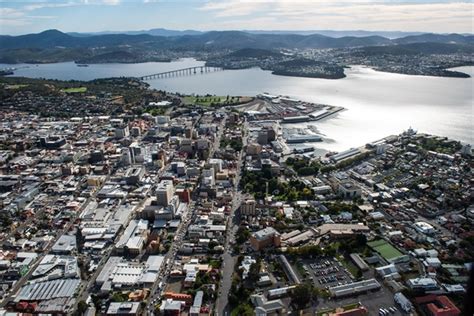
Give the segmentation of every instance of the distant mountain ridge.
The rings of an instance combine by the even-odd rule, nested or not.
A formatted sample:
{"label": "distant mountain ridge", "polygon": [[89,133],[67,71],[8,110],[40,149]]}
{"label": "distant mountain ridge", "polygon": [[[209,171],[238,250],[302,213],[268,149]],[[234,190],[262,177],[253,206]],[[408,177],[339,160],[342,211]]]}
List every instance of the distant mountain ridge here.
{"label": "distant mountain ridge", "polygon": [[[47,63],[63,61],[102,62],[135,62],[168,60],[185,52],[203,53],[224,50],[237,51],[250,48],[255,51],[241,51],[240,54],[251,53],[257,55],[263,53],[254,50],[267,50],[275,52],[284,49],[334,49],[372,47],[380,47],[384,49],[375,49],[366,53],[371,54],[379,54],[383,51],[389,53],[420,51],[420,48],[408,47],[403,48],[398,46],[426,43],[426,51],[458,51],[469,52],[474,46],[474,35],[446,34],[429,34],[413,35],[401,38],[393,39],[375,35],[360,37],[355,36],[331,37],[318,34],[303,35],[295,34],[260,34],[237,31],[214,31],[192,35],[188,34],[173,36],[167,36],[144,34],[115,34],[89,35],[77,33],[69,34],[56,30],[48,30],[40,33],[16,36],[0,35],[0,62],[13,64],[18,63]],[[157,33],[163,33],[160,28]]]}
{"label": "distant mountain ridge", "polygon": [[30,48],[46,49],[51,48],[86,48],[110,46],[136,45],[158,49],[169,49],[178,48],[191,49],[218,48],[239,49],[248,47],[266,49],[291,48],[339,48],[363,46],[371,46],[395,44],[404,44],[420,42],[472,44],[474,40],[474,35],[467,36],[456,34],[425,34],[409,36],[393,40],[380,36],[370,36],[362,37],[348,36],[335,38],[317,34],[308,35],[288,34],[257,34],[238,31],[213,31],[197,35],[161,36],[146,34],[131,35],[127,34],[111,34],[84,36],[74,36],[55,30],[49,30],[36,34],[30,34],[18,36],[0,36],[0,50]]}
{"label": "distant mountain ridge", "polygon": [[172,30],[161,28],[154,28],[154,29],[134,31],[108,31],[84,33],[70,32],[66,34],[79,37],[84,37],[96,35],[124,34],[127,35],[136,35],[145,34],[155,36],[162,36],[166,37],[171,36],[196,35],[200,35],[205,32],[193,30]]}
{"label": "distant mountain ridge", "polygon": [[[387,31],[377,31],[355,30],[246,30],[244,29],[239,31],[252,34],[281,34],[310,35],[317,34],[334,38],[345,37],[356,37],[381,36],[390,39],[395,39],[403,37],[426,34],[426,32]],[[135,35],[142,34],[146,34],[156,36],[166,36],[201,35],[210,31],[186,30],[174,30],[162,28],[153,28],[155,29],[132,31],[113,31],[91,32],[82,33],[72,32],[66,34],[83,37],[94,35],[119,34]],[[463,35],[472,35],[470,34],[460,34]]]}

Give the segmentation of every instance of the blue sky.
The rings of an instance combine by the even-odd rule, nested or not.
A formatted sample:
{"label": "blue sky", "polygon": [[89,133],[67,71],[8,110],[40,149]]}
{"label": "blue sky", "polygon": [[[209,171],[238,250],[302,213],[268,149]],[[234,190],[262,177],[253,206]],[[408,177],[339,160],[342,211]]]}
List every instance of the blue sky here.
{"label": "blue sky", "polygon": [[13,35],[38,32],[48,29],[57,29],[67,32],[85,32],[137,30],[156,28],[210,30],[329,30],[415,31],[434,32],[454,32],[473,33],[473,1],[385,0],[332,0],[328,1],[316,0],[178,0],[69,0],[6,1],[0,0],[0,34],[9,34]]}

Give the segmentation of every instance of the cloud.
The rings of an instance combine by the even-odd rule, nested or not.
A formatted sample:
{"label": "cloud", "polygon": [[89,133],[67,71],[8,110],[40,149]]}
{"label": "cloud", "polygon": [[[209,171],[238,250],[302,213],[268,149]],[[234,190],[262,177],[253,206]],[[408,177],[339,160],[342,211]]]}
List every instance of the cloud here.
{"label": "cloud", "polygon": [[[408,2],[394,0],[390,1],[356,0],[329,1],[315,0],[264,0],[244,1],[232,0],[230,1],[214,1],[208,2],[201,6],[200,10],[211,12],[216,19],[214,29],[219,27],[231,29],[286,29],[290,30],[339,29],[396,30],[446,32],[446,27],[453,28],[448,31],[472,32],[472,16],[470,17],[473,7],[471,2],[437,1],[428,1],[420,0]],[[210,25],[205,23],[203,27]]]}
{"label": "cloud", "polygon": [[45,2],[43,3],[37,3],[23,6],[22,9],[26,11],[32,11],[40,9],[49,8],[57,8],[73,6],[78,5],[80,4],[76,2],[70,2],[60,3],[62,2],[56,3],[51,3]]}
{"label": "cloud", "polygon": [[231,0],[232,1],[220,2],[209,2],[202,6],[199,10],[208,11],[214,11],[216,17],[244,16],[249,15],[255,12],[258,12],[265,8],[269,3],[265,1],[257,1],[243,0],[239,1]]}
{"label": "cloud", "polygon": [[25,4],[16,8],[8,7],[0,7],[0,27],[11,27],[32,25],[34,19],[39,20],[45,20],[57,18],[57,16],[52,15],[30,14],[36,11],[46,9],[64,8],[68,7],[86,5],[116,5],[120,4],[121,0],[79,0],[75,1],[25,1]]}
{"label": "cloud", "polygon": [[117,5],[121,3],[121,0],[76,0],[74,1],[48,1],[36,2],[23,6],[23,10],[30,11],[47,8],[59,8],[75,6],[88,5]]}

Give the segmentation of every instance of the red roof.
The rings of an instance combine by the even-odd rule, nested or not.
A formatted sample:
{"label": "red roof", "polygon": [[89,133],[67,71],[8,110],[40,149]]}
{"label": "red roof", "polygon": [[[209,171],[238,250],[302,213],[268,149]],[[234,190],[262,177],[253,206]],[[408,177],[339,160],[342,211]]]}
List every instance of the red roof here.
{"label": "red roof", "polygon": [[423,304],[424,303],[428,303],[426,306],[433,316],[457,316],[461,314],[459,309],[448,297],[444,296],[427,295],[427,296],[416,298],[417,303]]}

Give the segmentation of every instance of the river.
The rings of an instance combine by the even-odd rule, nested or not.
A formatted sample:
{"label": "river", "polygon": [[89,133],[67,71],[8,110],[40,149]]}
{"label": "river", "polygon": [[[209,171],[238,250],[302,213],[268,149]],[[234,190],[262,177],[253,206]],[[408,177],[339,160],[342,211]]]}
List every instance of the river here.
{"label": "river", "polygon": [[[411,127],[421,132],[444,136],[464,142],[474,144],[473,129],[473,79],[413,76],[380,72],[361,66],[354,66],[346,70],[347,78],[334,80],[277,76],[259,69],[232,70],[185,77],[158,79],[148,81],[153,88],[162,89],[172,92],[225,95],[247,95],[251,96],[264,92],[284,95],[308,101],[346,107],[344,111],[318,122],[312,122],[324,137],[324,142],[311,144],[319,149],[339,151],[358,146],[392,134],[397,134]],[[14,74],[19,76],[48,78],[66,80],[73,79],[82,80],[118,76],[139,76],[204,64],[191,58],[168,63],[112,64],[99,64],[86,67],[78,67],[73,63],[62,63],[37,65],[14,65],[18,69]],[[474,76],[474,67],[459,67],[456,69]],[[13,66],[0,64],[0,69]],[[307,124],[295,124],[294,126],[303,127]]]}

